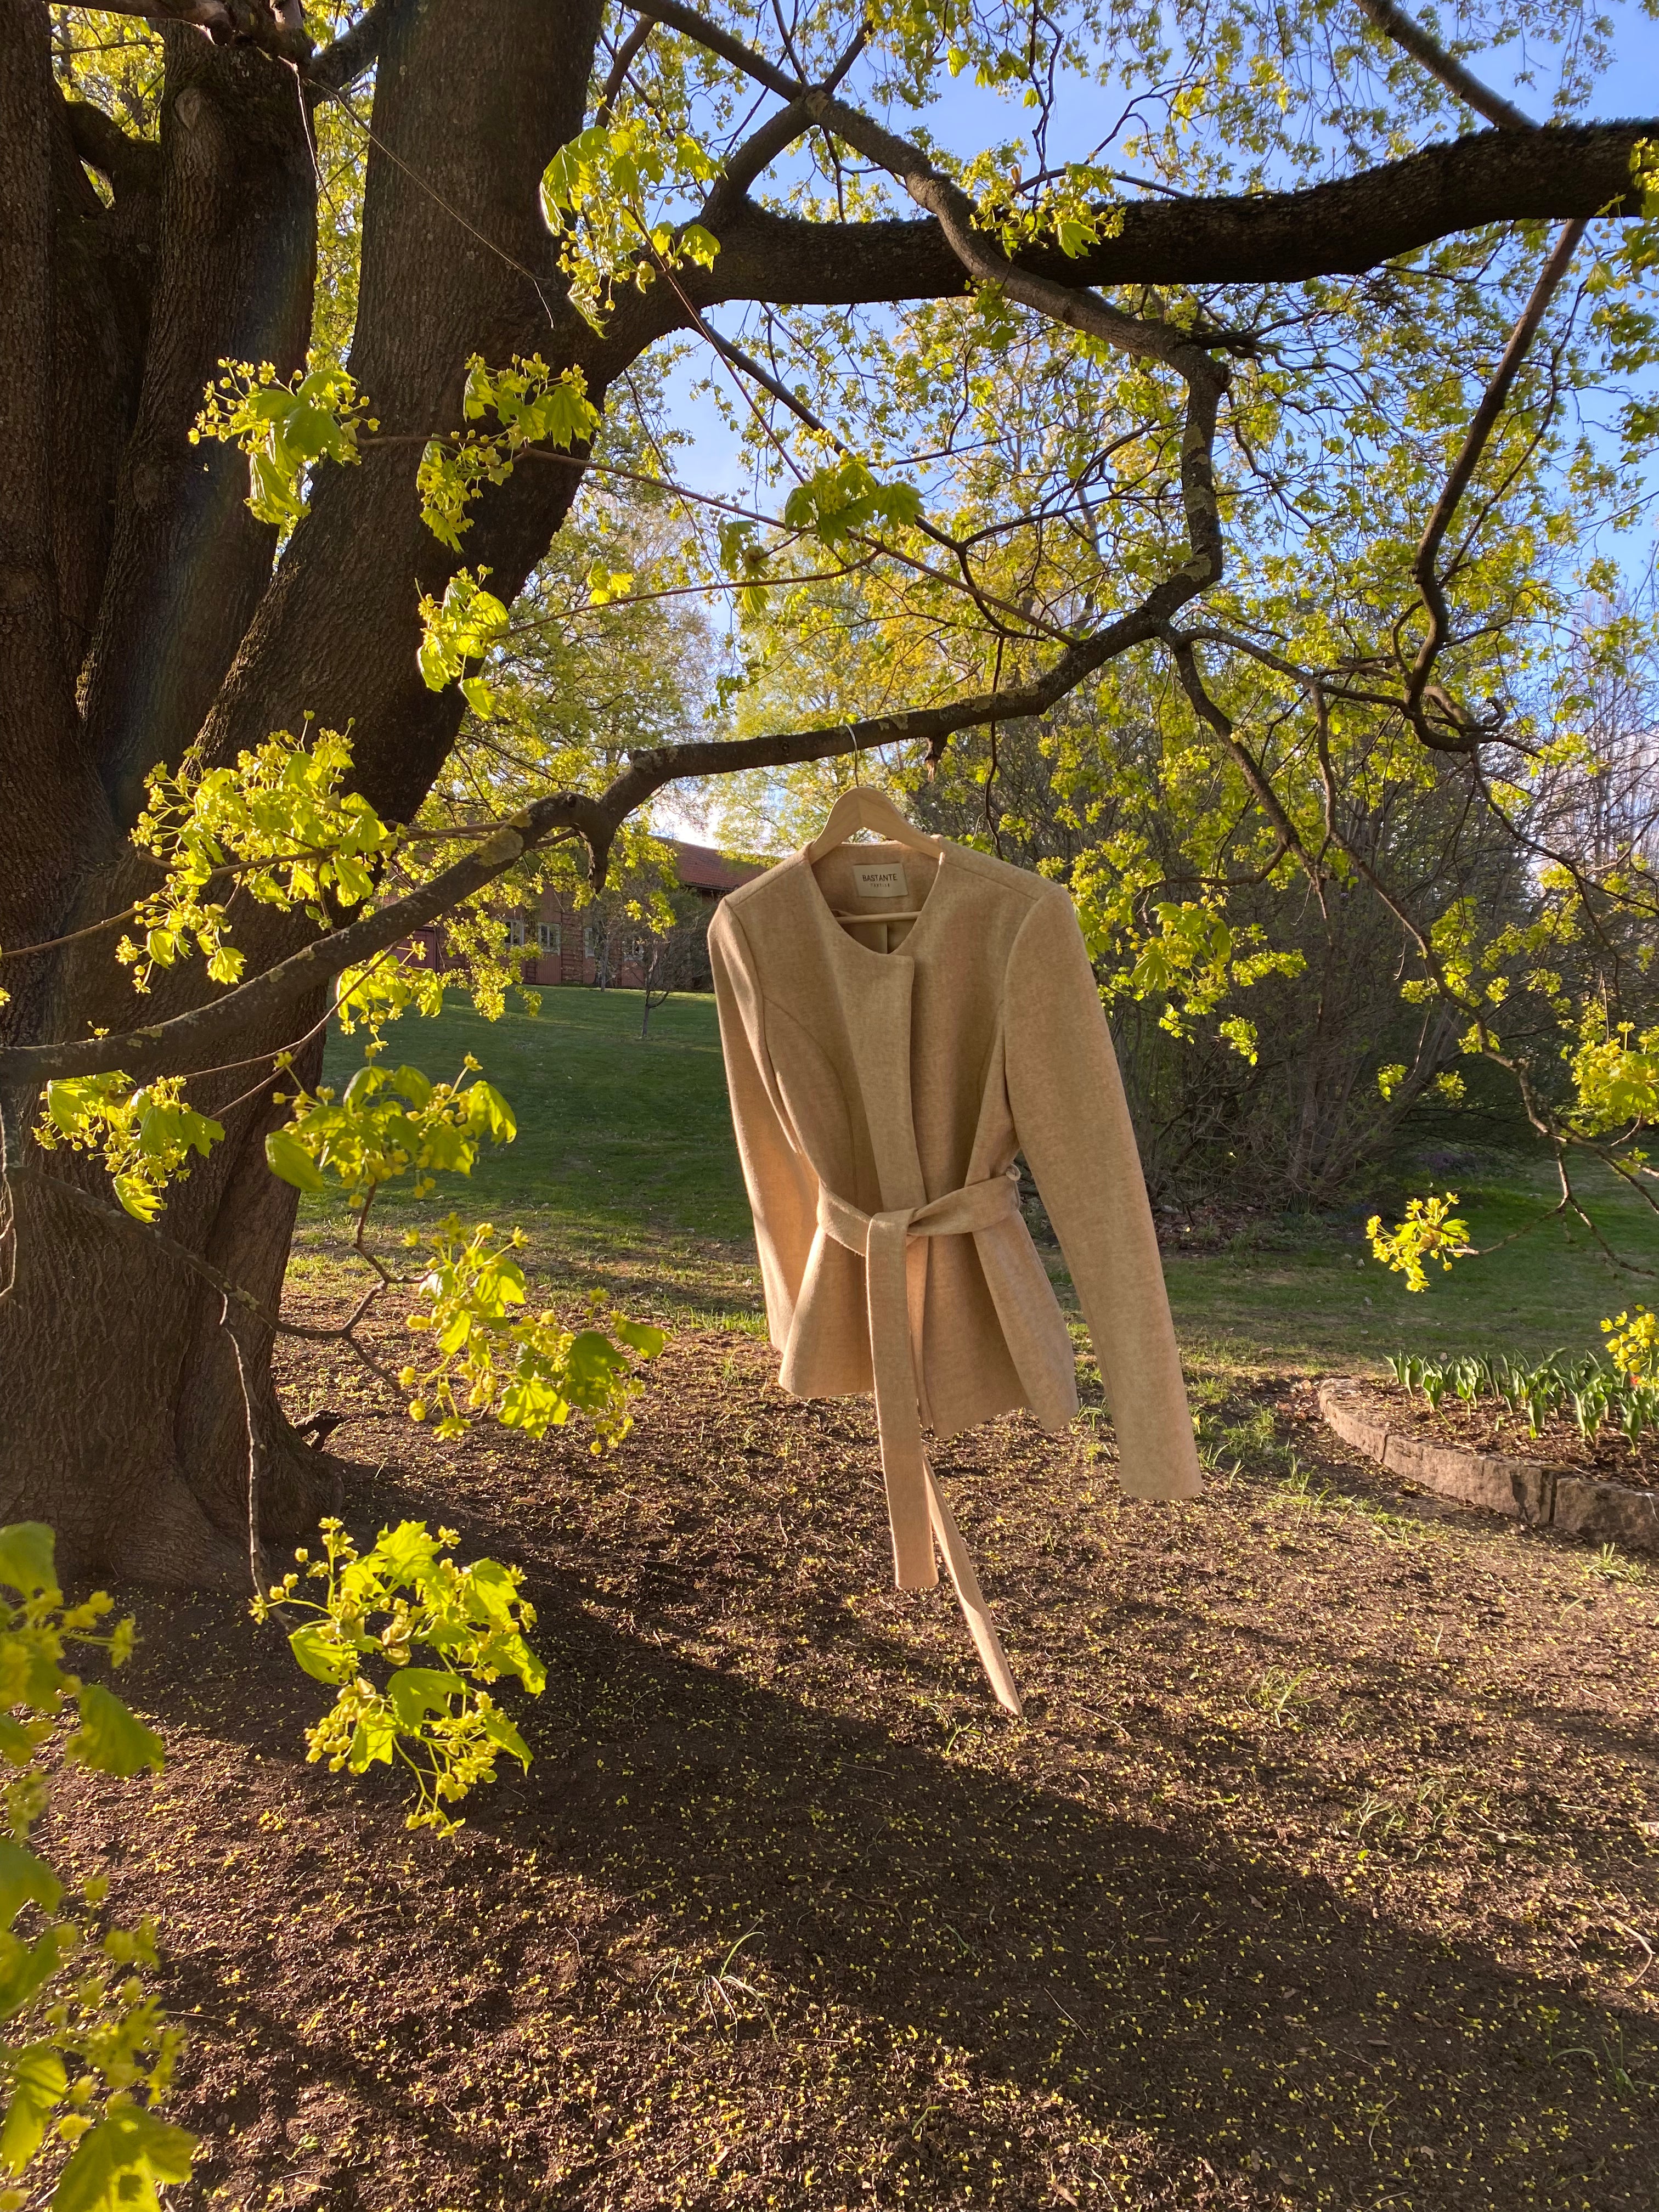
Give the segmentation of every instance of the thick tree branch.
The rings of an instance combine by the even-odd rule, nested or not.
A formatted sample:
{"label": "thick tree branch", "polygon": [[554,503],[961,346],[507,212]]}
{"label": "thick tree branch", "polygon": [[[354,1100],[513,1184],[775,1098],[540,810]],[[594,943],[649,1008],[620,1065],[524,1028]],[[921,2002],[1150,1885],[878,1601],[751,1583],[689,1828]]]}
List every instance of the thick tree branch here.
{"label": "thick tree branch", "polygon": [[[1297,191],[1130,202],[1121,210],[1121,227],[1073,259],[1053,246],[1021,251],[1016,266],[1066,285],[1286,283],[1362,272],[1449,236],[1498,222],[1639,215],[1631,164],[1638,141],[1659,137],[1658,119],[1474,133],[1339,180]],[[713,269],[690,287],[699,304],[750,298],[781,305],[832,305],[947,296],[970,283],[937,220],[830,223],[780,215],[744,202],[716,232],[722,247]]]}
{"label": "thick tree branch", "polygon": [[1183,332],[1170,324],[1124,313],[1085,287],[1066,285],[1012,261],[975,226],[974,208],[967,195],[933,165],[921,150],[840,100],[823,92],[811,92],[800,102],[815,120],[889,172],[902,185],[914,201],[935,218],[963,272],[978,283],[997,284],[1013,299],[1080,332],[1085,332],[1137,357],[1158,360],[1200,381],[1220,380],[1220,370]]}
{"label": "thick tree branch", "polygon": [[133,137],[99,106],[84,100],[64,98],[64,109],[76,154],[82,161],[106,178],[117,198],[130,191],[147,191],[156,188],[161,179],[161,150],[157,142]]}
{"label": "thick tree branch", "polygon": [[52,1079],[120,1069],[137,1079],[204,1066],[209,1054],[318,990],[345,969],[385,951],[492,882],[526,851],[562,830],[602,836],[607,847],[615,830],[596,800],[564,792],[536,802],[429,883],[336,932],[318,939],[267,970],[204,1005],[160,1024],[111,1036],[0,1049],[0,1087],[30,1086]]}
{"label": "thick tree branch", "polygon": [[[1191,563],[1157,585],[1139,605],[1061,653],[1043,671],[1026,681],[924,708],[852,720],[806,731],[738,740],[702,742],[631,751],[627,770],[612,783],[599,805],[618,824],[665,786],[678,781],[794,764],[897,744],[925,743],[936,757],[951,735],[964,728],[1042,714],[1099,668],[1133,647],[1162,634],[1176,611],[1204,586]],[[601,867],[608,843],[597,854]]]}
{"label": "thick tree branch", "polygon": [[750,212],[745,194],[767,167],[811,127],[811,118],[799,100],[793,100],[763,121],[752,133],[727,155],[720,174],[714,182],[699,217],[711,229],[733,217],[742,220]]}
{"label": "thick tree branch", "polygon": [[224,0],[106,0],[102,11],[132,16],[161,23],[189,25],[206,30],[219,30],[229,33],[233,19]]}
{"label": "thick tree branch", "polygon": [[[749,189],[769,165],[812,126],[813,118],[798,97],[763,121],[750,135],[726,155],[720,177],[715,180],[701,215],[702,222],[711,228],[723,222],[730,212],[742,212]],[[867,42],[867,27],[862,26],[836,62],[824,84],[817,89],[824,94],[833,94]]]}
{"label": "thick tree branch", "polygon": [[331,94],[345,90],[377,62],[391,20],[404,0],[374,0],[364,14],[310,64],[305,73],[308,84]]}
{"label": "thick tree branch", "polygon": [[608,118],[622,93],[633,62],[645,45],[655,26],[654,19],[647,15],[640,18],[617,48],[605,84],[595,106],[595,119],[600,120]]}
{"label": "thick tree branch", "polygon": [[[199,28],[217,42],[251,44],[284,59],[307,63],[313,52],[313,43],[304,28],[300,0],[98,0],[100,12],[111,12],[150,21],[161,25],[182,25]],[[69,4],[80,7],[84,0],[69,0]]]}
{"label": "thick tree branch", "polygon": [[[1361,0],[1371,19],[1497,127],[1303,191],[1130,202],[1115,232],[1072,260],[1054,246],[1031,248],[1015,257],[1018,269],[1065,284],[1284,283],[1358,273],[1445,236],[1497,222],[1639,215],[1630,161],[1638,141],[1659,133],[1659,119],[1534,129],[1522,112],[1480,82],[1390,0]],[[854,112],[830,100],[830,88],[811,89],[678,0],[645,0],[635,13],[683,33],[787,100],[789,109],[763,124],[738,155],[745,173],[710,198],[726,223],[716,269],[696,286],[700,302],[748,297],[802,306],[940,296],[963,287],[963,265],[939,221],[832,224],[776,215],[738,199],[759,167],[799,136],[800,107],[840,134]],[[880,126],[860,118],[861,131],[847,141],[866,152]]]}
{"label": "thick tree branch", "polygon": [[598,799],[567,791],[536,802],[428,884],[329,935],[202,1006],[155,1025],[106,1036],[0,1049],[0,1091],[27,1090],[50,1080],[120,1069],[137,1080],[190,1071],[261,1023],[319,990],[344,970],[388,950],[495,880],[525,853],[562,831],[580,835],[592,855],[594,880],[601,881],[617,829],[659,790],[675,781],[816,760],[896,743],[925,742],[936,754],[954,732],[972,726],[1041,714],[1110,659],[1165,631],[1177,612],[1208,580],[1206,562],[1196,558],[1153,587],[1139,605],[1056,657],[1048,668],[1024,682],[934,706],[792,733],[641,750],[629,755],[629,766]]}
{"label": "thick tree branch", "polygon": [[635,10],[637,17],[661,23],[683,33],[786,100],[793,100],[805,89],[799,82],[730,33],[675,0],[642,0]]}
{"label": "thick tree branch", "polygon": [[778,377],[738,346],[699,317],[697,325],[700,335],[739,373],[753,380],[816,434],[832,442],[836,450],[844,453],[848,450],[814,411]]}

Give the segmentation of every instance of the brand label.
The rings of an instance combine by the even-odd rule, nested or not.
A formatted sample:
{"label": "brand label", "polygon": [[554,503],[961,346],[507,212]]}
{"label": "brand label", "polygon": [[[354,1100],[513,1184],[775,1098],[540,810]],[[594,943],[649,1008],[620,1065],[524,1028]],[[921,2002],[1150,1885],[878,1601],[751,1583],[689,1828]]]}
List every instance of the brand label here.
{"label": "brand label", "polygon": [[869,898],[889,898],[907,896],[907,883],[902,862],[888,862],[878,864],[855,864],[853,872],[859,895]]}

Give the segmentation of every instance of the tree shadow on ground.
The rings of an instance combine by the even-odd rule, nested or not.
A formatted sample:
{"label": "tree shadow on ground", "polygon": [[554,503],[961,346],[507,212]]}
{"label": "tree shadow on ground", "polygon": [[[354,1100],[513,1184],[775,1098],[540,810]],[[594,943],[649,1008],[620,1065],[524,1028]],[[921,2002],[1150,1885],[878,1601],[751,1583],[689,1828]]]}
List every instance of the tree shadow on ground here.
{"label": "tree shadow on ground", "polygon": [[[1201,1804],[1113,1786],[1152,1749],[1176,1748],[1156,1711],[1137,1711],[1087,1768],[1029,1779],[981,1764],[975,1745],[918,1744],[821,1697],[811,1668],[761,1686],[665,1649],[636,1607],[617,1619],[522,1530],[513,1549],[530,1567],[550,1686],[529,1724],[535,1765],[472,1812],[468,1866],[514,1909],[486,1947],[509,2023],[562,1956],[573,1878],[599,1897],[626,1938],[587,1957],[567,2006],[594,2010],[639,2053],[641,2081],[689,2066],[686,2024],[698,2013],[728,2075],[811,2081],[814,2042],[839,2045],[818,2088],[818,2168],[833,2186],[815,2195],[799,2118],[778,2122],[770,2172],[782,2204],[851,2202],[834,2138],[860,2139],[872,2203],[1074,2203],[1080,2186],[1119,2206],[1502,2208],[1650,2208],[1659,2195],[1659,2035],[1651,2019],[1505,1963],[1489,1948],[1400,1925],[1267,1848],[1253,1856],[1206,1823]],[[289,1764],[316,1698],[229,1604],[204,1600],[144,1597],[152,1633],[131,1685],[143,1705],[177,1725]],[[506,2165],[451,2129],[433,2139],[480,2182],[511,2170],[528,2201],[554,2203],[747,2203],[712,2181],[703,2195],[615,2195],[617,2166],[541,2179],[532,2105],[521,2156]],[[403,1929],[421,1930],[422,1891],[453,1880],[439,1850],[386,1878]],[[387,1858],[404,1857],[383,1789],[340,1783]],[[483,2002],[492,1983],[461,1943],[452,1984]],[[325,2035],[312,2055],[349,2086],[356,2061]],[[262,1999],[270,2034],[282,2040],[281,1984]],[[1053,2114],[1048,2130],[1010,2131],[1014,2111]],[[424,1509],[383,1485],[376,1512]],[[404,2033],[417,2054],[432,2024],[411,2018]],[[465,1543],[501,1547],[501,1527],[483,1526]]]}

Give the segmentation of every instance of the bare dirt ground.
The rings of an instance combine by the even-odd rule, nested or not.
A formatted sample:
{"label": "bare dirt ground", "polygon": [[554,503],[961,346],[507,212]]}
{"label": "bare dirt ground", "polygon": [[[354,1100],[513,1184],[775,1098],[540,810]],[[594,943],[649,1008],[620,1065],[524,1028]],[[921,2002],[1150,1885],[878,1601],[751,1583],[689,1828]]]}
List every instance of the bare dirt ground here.
{"label": "bare dirt ground", "polygon": [[323,1697],[236,1601],[128,1593],[144,1635],[129,1693],[167,1737],[171,1764],[155,1786],[100,1783],[58,1826],[65,1856],[110,1873],[118,1906],[161,1913],[169,2008],[190,2031],[178,2116],[204,2139],[199,2170],[176,2205],[464,2212],[491,2208],[1091,2207],[1358,2212],[1647,2212],[1659,2198],[1659,1586],[1637,1566],[1401,1493],[1308,1421],[1310,1391],[1266,1375],[1208,1377],[1206,1437],[1222,1472],[1202,1504],[1173,1509],[1121,1501],[1099,1421],[1056,1440],[1011,1419],[937,1455],[1030,1702],[1023,1724],[990,1705],[950,1594],[892,1591],[869,1407],[786,1401],[764,1346],[712,1330],[680,1337],[657,1369],[633,1437],[603,1460],[572,1435],[538,1446],[495,1431],[442,1448],[314,1346],[283,1352],[290,1407],[348,1410],[346,1516],[357,1529],[418,1516],[528,1570],[550,1683],[524,1718],[535,1764],[477,1801],[459,1844],[405,1834],[396,1791],[307,1766],[301,1735]]}

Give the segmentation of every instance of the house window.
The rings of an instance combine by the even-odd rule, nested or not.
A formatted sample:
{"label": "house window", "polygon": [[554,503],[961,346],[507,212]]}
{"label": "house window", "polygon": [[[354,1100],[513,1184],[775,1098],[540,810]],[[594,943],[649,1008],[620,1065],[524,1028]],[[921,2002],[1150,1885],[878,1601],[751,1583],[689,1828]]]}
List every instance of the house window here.
{"label": "house window", "polygon": [[515,949],[523,948],[526,942],[526,926],[523,918],[514,918],[509,921],[509,945]]}
{"label": "house window", "polygon": [[544,954],[557,955],[562,950],[560,925],[543,922],[538,925],[538,942],[540,951]]}

